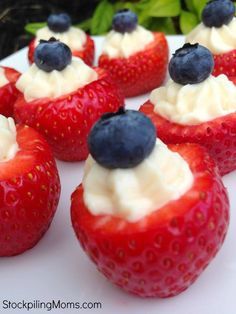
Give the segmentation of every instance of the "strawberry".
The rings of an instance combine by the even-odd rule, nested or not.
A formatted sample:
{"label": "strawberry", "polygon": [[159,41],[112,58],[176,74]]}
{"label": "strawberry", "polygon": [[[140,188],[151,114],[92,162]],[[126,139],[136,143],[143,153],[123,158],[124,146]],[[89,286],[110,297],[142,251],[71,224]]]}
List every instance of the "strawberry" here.
{"label": "strawberry", "polygon": [[11,117],[13,114],[13,106],[18,95],[18,91],[15,86],[15,84],[20,74],[19,72],[11,68],[7,67],[2,67],[4,70],[5,75],[9,82],[0,88],[0,114],[4,115],[7,117]]}
{"label": "strawberry", "polygon": [[69,94],[53,99],[43,98],[27,103],[21,92],[15,104],[15,117],[18,122],[24,123],[37,129],[43,134],[52,148],[55,155],[59,160],[72,161],[84,160],[88,156],[87,139],[89,131],[98,118],[104,113],[117,110],[121,106],[123,106],[123,97],[109,76],[104,70],[97,68],[96,70],[99,76],[97,80]]}
{"label": "strawberry", "polygon": [[232,76],[228,78],[231,80],[236,86],[236,76]]}
{"label": "strawberry", "polygon": [[110,59],[106,54],[102,54],[99,59],[99,66],[110,71],[111,75],[123,91],[123,92],[126,97],[130,97],[145,93],[161,85],[165,78],[168,60],[168,45],[165,37],[163,33],[154,33],[155,40],[146,47],[145,50],[139,52],[127,58],[118,58]]}
{"label": "strawberry", "polygon": [[[95,52],[94,42],[92,38],[91,37],[87,35],[87,40],[85,44],[84,49],[80,51],[76,50],[73,50],[72,53],[73,56],[79,57],[87,64],[91,66],[93,65]],[[28,54],[28,59],[30,64],[32,64],[34,60],[35,41],[35,37],[30,43],[29,45]]]}
{"label": "strawberry", "polygon": [[92,215],[83,201],[83,185],[79,186],[72,195],[71,217],[74,230],[83,248],[102,273],[112,282],[127,291],[143,297],[157,296],[162,297],[168,297],[176,295],[188,288],[198,277],[211,261],[219,250],[224,240],[227,231],[229,220],[229,202],[227,194],[213,159],[209,156],[204,148],[196,144],[169,145],[170,150],[177,152],[187,161],[194,176],[194,182],[191,188],[182,196],[178,199],[170,202],[137,222],[131,223],[123,219],[108,215]]}
{"label": "strawberry", "polygon": [[214,55],[214,64],[215,62],[213,73],[211,73],[215,76],[219,76],[217,75],[223,74],[227,75],[229,77],[236,76],[236,50],[233,50],[227,53],[216,55]]}
{"label": "strawberry", "polygon": [[148,100],[140,109],[140,111],[147,115],[152,121],[156,127],[158,136],[161,139],[167,144],[184,143],[188,142],[201,144],[207,148],[209,152],[217,162],[221,175],[224,175],[236,169],[236,156],[235,152],[236,148],[236,113],[234,113],[217,118],[213,120],[196,125],[182,125],[172,122],[171,122],[153,111],[154,105]]}
{"label": "strawberry", "polygon": [[94,42],[92,38],[91,37],[87,35],[87,40],[84,49],[80,51],[75,51],[77,50],[72,51],[72,54],[77,57],[81,58],[86,64],[92,66],[94,62],[95,50]]}
{"label": "strawberry", "polygon": [[52,220],[56,210],[60,193],[60,183],[55,161],[50,148],[46,142],[40,134],[31,128],[22,125],[17,127],[17,141],[20,148],[13,159],[0,163],[0,231],[0,256],[10,256],[19,254],[33,247],[41,238],[50,226]]}

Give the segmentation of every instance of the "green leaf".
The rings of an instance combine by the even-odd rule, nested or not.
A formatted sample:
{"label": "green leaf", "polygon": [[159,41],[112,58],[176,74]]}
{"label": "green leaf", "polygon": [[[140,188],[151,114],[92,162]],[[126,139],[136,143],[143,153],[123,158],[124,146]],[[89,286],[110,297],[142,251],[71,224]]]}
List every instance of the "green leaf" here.
{"label": "green leaf", "polygon": [[180,18],[180,25],[181,31],[185,34],[189,33],[198,23],[199,21],[196,15],[193,13],[186,11],[183,10],[181,13]]}
{"label": "green leaf", "polygon": [[117,12],[119,10],[124,9],[126,8],[131,10],[136,13],[137,13],[136,5],[134,3],[128,2],[116,2],[114,5],[114,12]]}
{"label": "green leaf", "polygon": [[193,4],[198,15],[198,17],[201,21],[201,17],[202,11],[208,1],[209,0],[193,0]]}
{"label": "green leaf", "polygon": [[124,8],[124,2],[119,2],[121,1],[117,2],[114,4],[114,12],[118,12],[116,11],[120,10]]}
{"label": "green leaf", "polygon": [[85,31],[89,31],[91,26],[92,18],[88,18],[90,19],[87,19],[78,24],[77,24],[74,26],[82,29]]}
{"label": "green leaf", "polygon": [[106,0],[102,0],[96,8],[92,18],[91,27],[91,31],[92,35],[96,35],[106,33],[109,29],[111,27],[112,19],[114,12],[113,5]]}
{"label": "green leaf", "polygon": [[149,9],[150,5],[150,0],[142,0],[136,3],[136,8],[139,10],[144,10]]}
{"label": "green leaf", "polygon": [[148,14],[151,16],[156,17],[169,17],[178,16],[180,13],[181,9],[180,0],[151,0],[150,3]]}
{"label": "green leaf", "polygon": [[184,1],[186,6],[189,11],[194,12],[195,12],[195,7],[193,1],[194,0],[186,0]]}
{"label": "green leaf", "polygon": [[148,28],[148,20],[149,22],[152,18],[152,17],[148,15],[146,11],[141,11],[138,16],[138,18],[139,24],[143,25],[143,26]]}
{"label": "green leaf", "polygon": [[152,19],[149,24],[148,28],[153,31],[160,31],[165,33],[166,34],[176,34],[176,32],[174,24],[172,19],[168,17],[166,18],[152,18]]}
{"label": "green leaf", "polygon": [[30,34],[35,35],[38,29],[39,30],[40,28],[44,28],[42,27],[46,26],[46,22],[43,22],[39,23],[30,23],[26,25],[25,26],[25,31]]}

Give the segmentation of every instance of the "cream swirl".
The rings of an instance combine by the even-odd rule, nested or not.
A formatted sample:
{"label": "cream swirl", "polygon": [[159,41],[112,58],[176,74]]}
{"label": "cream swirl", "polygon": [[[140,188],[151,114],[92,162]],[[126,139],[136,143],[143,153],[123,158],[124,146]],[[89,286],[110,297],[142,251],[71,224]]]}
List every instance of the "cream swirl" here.
{"label": "cream swirl", "polygon": [[236,49],[236,17],[234,17],[232,21],[227,25],[223,25],[219,28],[213,27],[210,28],[201,23],[189,33],[186,37],[186,42],[193,44],[198,43],[206,47],[214,54],[219,54],[226,53],[232,50]]}
{"label": "cream swirl", "polygon": [[175,200],[182,196],[192,185],[193,181],[193,175],[186,161],[177,153],[170,150],[164,143],[157,139],[153,152],[144,161],[134,168],[126,169],[114,169],[110,170],[101,166],[94,161],[91,156],[86,160],[84,179],[83,177],[84,199],[85,203],[89,210],[94,215],[106,214],[119,217],[131,222],[135,222],[141,219],[160,208],[170,201]]}
{"label": "cream swirl", "polygon": [[217,77],[211,76],[204,81],[198,84],[193,84],[181,85],[176,83],[170,79],[167,83],[166,86],[158,88],[152,91],[150,98],[151,103],[154,105],[154,111],[169,120],[184,125],[193,125],[212,120],[218,117],[226,115],[236,111],[236,86],[223,74]]}
{"label": "cream swirl", "polygon": [[2,87],[7,84],[9,83],[9,82],[5,74],[5,72],[4,68],[0,67],[0,87]]}
{"label": "cream swirl", "polygon": [[0,116],[0,162],[4,162],[14,158],[19,148],[17,143],[16,136],[16,127],[13,119],[11,118],[6,118],[5,116],[1,115]]}
{"label": "cream swirl", "polygon": [[133,32],[129,33],[127,32],[123,34],[112,30],[106,37],[103,47],[103,53],[107,55],[111,58],[123,58],[121,57],[127,58],[132,55],[140,51],[144,50],[147,45],[153,41],[154,41],[154,37],[153,33],[138,25],[137,28]]}
{"label": "cream swirl", "polygon": [[74,27],[70,27],[68,31],[60,33],[56,33],[52,31],[46,26],[38,30],[36,34],[36,45],[38,44],[40,39],[47,40],[48,40],[52,37],[53,37],[59,40],[69,46],[71,50],[83,50],[85,44],[87,39],[86,37],[86,33],[81,30],[81,29]]}
{"label": "cream swirl", "polygon": [[16,86],[24,95],[26,101],[29,102],[35,99],[47,97],[54,98],[70,93],[96,80],[97,80],[98,76],[95,70],[86,65],[80,58],[73,57],[71,63],[64,70],[60,71],[54,70],[51,72],[46,72],[40,69],[34,64],[31,65],[29,69],[25,73],[21,75],[16,84]]}

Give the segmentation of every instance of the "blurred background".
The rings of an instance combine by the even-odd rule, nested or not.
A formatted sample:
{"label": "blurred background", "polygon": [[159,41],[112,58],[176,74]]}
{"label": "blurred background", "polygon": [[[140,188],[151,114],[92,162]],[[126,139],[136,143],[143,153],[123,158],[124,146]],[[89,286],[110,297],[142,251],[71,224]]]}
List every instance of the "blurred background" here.
{"label": "blurred background", "polygon": [[55,12],[66,12],[70,14],[72,19],[73,24],[77,25],[86,31],[93,35],[100,35],[105,33],[110,30],[113,13],[123,8],[130,8],[138,14],[140,24],[151,30],[162,31],[169,34],[187,33],[200,22],[201,12],[207,0],[135,0],[131,1],[97,0],[14,0],[0,0],[0,59],[1,59],[27,45],[35,33],[37,29],[43,26],[49,14]]}

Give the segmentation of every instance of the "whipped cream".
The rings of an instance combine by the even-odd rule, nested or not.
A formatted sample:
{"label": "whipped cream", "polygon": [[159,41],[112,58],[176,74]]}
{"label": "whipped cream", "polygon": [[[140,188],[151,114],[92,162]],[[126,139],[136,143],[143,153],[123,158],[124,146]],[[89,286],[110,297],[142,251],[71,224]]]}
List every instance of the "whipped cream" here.
{"label": "whipped cream", "polygon": [[157,139],[154,149],[150,155],[140,164],[134,168],[126,169],[107,169],[97,164],[91,156],[87,159],[85,166],[85,172],[83,180],[84,196],[84,201],[90,212],[94,215],[99,215],[106,214],[120,217],[131,222],[135,222],[141,219],[165,205],[170,201],[180,198],[187,190],[191,188],[193,181],[193,175],[186,161],[177,153],[170,150],[164,143]]}
{"label": "whipped cream", "polygon": [[6,76],[5,73],[5,72],[4,68],[0,67],[0,87],[1,87],[9,83],[9,81]]}
{"label": "whipped cream", "polygon": [[232,113],[236,111],[236,86],[223,74],[217,77],[211,76],[204,81],[198,84],[193,84],[181,85],[176,83],[170,79],[165,86],[153,90],[150,96],[150,100],[154,107],[154,111],[169,120],[180,124],[189,125],[193,125],[212,120],[218,117]]}
{"label": "whipped cream", "polygon": [[48,97],[51,98],[55,98],[72,92],[96,80],[97,80],[98,76],[95,70],[86,65],[80,58],[72,57],[72,62],[64,70],[60,71],[54,70],[51,72],[46,72],[38,68],[36,64],[32,64],[28,70],[23,74],[21,75],[16,84],[16,86],[24,95],[26,101],[29,102],[35,99]]}
{"label": "whipped cream", "polygon": [[198,43],[206,47],[214,54],[219,54],[226,53],[232,50],[236,49],[236,17],[234,17],[231,22],[227,25],[223,25],[219,28],[213,27],[210,28],[201,23],[189,33],[186,37],[186,42],[193,44]]}
{"label": "whipped cream", "polygon": [[5,116],[1,115],[0,116],[0,162],[4,162],[14,158],[19,148],[17,143],[16,136],[16,127],[13,119],[11,118],[6,118]]}
{"label": "whipped cream", "polygon": [[52,31],[47,27],[49,26],[45,26],[37,31],[36,34],[36,45],[38,45],[40,39],[47,40],[48,40],[52,37],[53,37],[68,45],[71,50],[83,50],[85,44],[87,39],[86,35],[87,34],[80,29],[75,27],[70,27],[68,31],[61,33],[56,33]]}
{"label": "whipped cream", "polygon": [[129,33],[127,32],[123,34],[113,30],[106,36],[102,52],[112,58],[117,58],[121,57],[127,58],[132,55],[140,51],[144,50],[147,45],[153,41],[154,41],[154,37],[153,33],[138,25],[137,28],[133,32]]}

